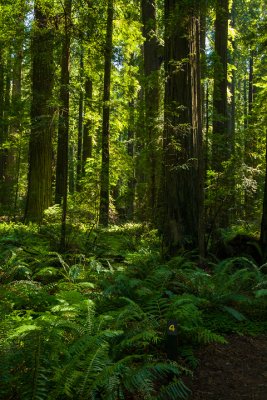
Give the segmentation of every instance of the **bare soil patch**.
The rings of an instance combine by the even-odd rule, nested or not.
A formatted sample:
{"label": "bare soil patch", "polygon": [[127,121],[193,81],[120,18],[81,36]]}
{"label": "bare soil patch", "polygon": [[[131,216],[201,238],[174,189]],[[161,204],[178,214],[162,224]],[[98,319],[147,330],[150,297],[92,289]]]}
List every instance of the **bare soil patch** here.
{"label": "bare soil patch", "polygon": [[191,386],[192,394],[189,400],[267,400],[267,336],[252,337],[233,335],[227,337],[229,344],[213,344],[201,349],[198,355],[200,362],[199,368],[195,372]]}

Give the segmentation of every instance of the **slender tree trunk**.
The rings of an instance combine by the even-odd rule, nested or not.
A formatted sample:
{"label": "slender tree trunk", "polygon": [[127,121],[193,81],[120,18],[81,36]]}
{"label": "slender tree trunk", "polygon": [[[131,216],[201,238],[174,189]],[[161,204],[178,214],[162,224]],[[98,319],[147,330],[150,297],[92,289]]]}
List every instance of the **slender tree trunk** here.
{"label": "slender tree trunk", "polygon": [[58,205],[62,203],[62,214],[61,237],[60,249],[64,250],[66,245],[66,228],[67,206],[68,184],[68,166],[69,144],[69,90],[70,74],[69,70],[70,56],[70,26],[71,18],[72,0],[64,0],[64,7],[65,16],[64,27],[64,34],[62,46],[61,64],[60,93],[59,121],[58,130],[57,156],[56,171],[56,194],[55,201]]}
{"label": "slender tree trunk", "polygon": [[129,176],[128,185],[127,199],[126,208],[126,214],[127,220],[133,220],[134,216],[134,209],[135,187],[135,179],[134,156],[134,121],[134,102],[130,100],[129,105],[129,115],[128,134],[127,153],[130,157],[132,161],[132,172],[130,178]]}
{"label": "slender tree trunk", "polygon": [[64,5],[65,18],[64,25],[65,30],[62,43],[61,64],[60,93],[59,98],[60,102],[59,111],[58,139],[57,146],[56,180],[56,185],[55,202],[60,205],[62,201],[67,194],[68,182],[68,163],[69,127],[69,81],[70,75],[69,71],[70,53],[70,24],[72,0],[65,0]]}
{"label": "slender tree trunk", "polygon": [[248,128],[248,104],[247,87],[247,79],[245,78],[243,82],[244,87],[243,89],[244,113],[244,129]]}
{"label": "slender tree trunk", "polygon": [[8,212],[10,209],[10,204],[12,201],[12,188],[13,184],[12,163],[12,150],[10,134],[11,130],[10,121],[9,123],[10,118],[9,117],[11,113],[11,84],[12,64],[11,55],[8,56],[5,84],[5,93],[4,116],[4,123],[3,130],[5,143],[8,144],[8,148],[3,149],[2,155],[3,161],[3,185],[1,191],[2,203]]}
{"label": "slender tree trunk", "polygon": [[[229,112],[228,123],[228,137],[230,138],[231,144],[231,153],[235,153],[235,134],[236,128],[235,130],[236,120],[236,73],[234,68],[232,71],[232,77],[229,88],[230,89],[231,97],[231,102],[230,104],[228,114]],[[232,5],[231,16],[231,25],[232,29],[236,29],[236,15],[235,0],[234,0]],[[232,51],[231,60],[230,62],[235,66],[236,64],[236,42],[234,38],[231,38]]]}
{"label": "slender tree trunk", "polygon": [[4,133],[4,87],[5,89],[4,80],[5,59],[4,56],[4,47],[3,43],[0,43],[0,204],[2,207],[3,203],[2,194],[2,190],[4,183],[4,140],[5,142]]}
{"label": "slender tree trunk", "polygon": [[248,115],[250,119],[252,115],[253,103],[254,87],[253,89],[254,71],[254,62],[253,53],[251,53],[249,60],[249,83],[248,102]]}
{"label": "slender tree trunk", "polygon": [[15,119],[11,129],[13,133],[19,136],[16,142],[16,148],[14,151],[14,165],[13,169],[14,175],[14,207],[13,211],[15,217],[16,216],[17,208],[17,204],[19,189],[19,181],[21,161],[21,151],[22,129],[22,125],[21,121],[22,115],[21,88],[22,90],[22,73],[23,51],[23,40],[21,37],[17,44],[17,51],[14,59],[13,72],[12,98],[12,112]]}
{"label": "slender tree trunk", "polygon": [[9,149],[7,148],[7,144],[9,140],[10,127],[9,123],[10,107],[11,81],[11,56],[9,53],[8,57],[4,82],[4,95],[3,112],[2,139],[3,147],[0,154],[1,174],[2,180],[0,196],[0,202],[5,209],[5,212],[7,212],[10,205],[11,197],[11,181],[12,177],[10,176],[8,167],[9,155]]}
{"label": "slender tree trunk", "polygon": [[[84,177],[85,173],[85,167],[87,159],[92,157],[92,138],[90,130],[92,123],[90,117],[86,120],[86,121],[83,128],[83,142],[82,163],[82,174]],[[91,110],[92,112],[92,104],[93,88],[93,84],[92,79],[87,76],[86,78],[85,85],[85,110],[90,113]]]}
{"label": "slender tree trunk", "polygon": [[156,0],[142,0],[141,3],[143,30],[143,35],[145,39],[144,46],[144,75],[145,79],[144,84],[145,110],[145,136],[147,164],[146,167],[148,175],[147,179],[148,183],[147,198],[147,218],[153,221],[155,216],[155,211],[158,187],[158,180],[157,178],[160,172],[157,167],[160,165],[159,158],[157,141],[159,137],[159,104],[160,100],[159,77],[160,66],[159,47],[157,36],[156,5]]}
{"label": "slender tree trunk", "polygon": [[107,19],[106,41],[104,63],[104,82],[103,105],[103,113],[102,136],[102,158],[100,190],[100,198],[99,221],[103,226],[108,226],[109,218],[109,202],[110,190],[109,186],[110,152],[110,103],[110,93],[111,71],[112,46],[113,24],[113,0],[108,0]]}
{"label": "slender tree trunk", "polygon": [[[79,110],[78,131],[77,152],[77,175],[76,190],[79,192],[81,189],[81,185],[80,180],[82,176],[82,156],[83,134],[83,124],[84,102],[84,97],[82,89],[80,92],[79,99]],[[84,73],[83,58],[83,53],[81,53],[80,60],[80,79],[83,80]]]}
{"label": "slender tree trunk", "polygon": [[43,215],[43,211],[51,205],[52,201],[52,117],[51,108],[49,104],[52,95],[53,83],[53,35],[48,23],[48,18],[44,11],[35,4],[34,16],[35,18],[35,25],[32,43],[32,95],[31,118],[31,131],[29,145],[29,161],[28,184],[28,190],[25,213],[25,220],[30,221],[41,222]]}
{"label": "slender tree trunk", "polygon": [[213,106],[213,168],[217,171],[222,171],[222,162],[228,159],[230,154],[230,149],[228,145],[229,141],[227,130],[228,113],[227,102],[227,53],[228,31],[228,27],[229,7],[228,0],[217,0],[216,10],[215,33],[215,50],[214,77]]}
{"label": "slender tree trunk", "polygon": [[263,262],[266,262],[267,256],[267,131],[265,127],[266,133],[266,154],[265,159],[266,163],[265,172],[265,178],[264,191],[263,204],[262,217],[261,224],[260,241],[262,252]]}
{"label": "slender tree trunk", "polygon": [[[254,155],[258,153],[257,142],[258,138],[255,130],[253,126],[255,122],[255,117],[253,113],[254,99],[255,90],[254,85],[254,54],[251,50],[249,60],[249,68],[247,102],[247,121],[246,126],[247,130],[245,134],[245,146],[244,150],[245,158],[245,164],[250,168],[257,168],[257,161]],[[253,191],[252,193],[249,189],[245,191],[245,216],[247,220],[251,220],[253,217],[255,200]]]}
{"label": "slender tree trunk", "polygon": [[70,194],[74,194],[75,190],[75,170],[74,166],[75,158],[74,153],[75,155],[74,148],[74,143],[72,143],[68,146],[69,148],[69,157],[68,155],[69,163],[68,161],[69,167],[68,175],[69,183],[69,192]]}
{"label": "slender tree trunk", "polygon": [[197,209],[197,213],[196,217],[198,224],[197,228],[198,232],[198,237],[197,242],[200,258],[202,260],[205,256],[205,223],[204,200],[204,178],[205,174],[204,167],[203,146],[202,127],[202,114],[203,110],[202,103],[202,97],[203,89],[201,85],[201,72],[200,49],[200,16],[197,12],[199,6],[195,5],[193,13],[190,20],[190,49],[191,79],[192,101],[192,126],[193,144],[196,148],[197,162],[197,177],[196,182],[197,186],[196,201],[195,208]]}

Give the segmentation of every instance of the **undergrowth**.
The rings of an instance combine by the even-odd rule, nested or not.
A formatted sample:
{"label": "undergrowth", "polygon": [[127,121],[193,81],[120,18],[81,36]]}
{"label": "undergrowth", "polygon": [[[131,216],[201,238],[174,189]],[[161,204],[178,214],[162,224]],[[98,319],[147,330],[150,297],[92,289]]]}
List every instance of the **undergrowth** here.
{"label": "undergrowth", "polygon": [[[190,375],[198,363],[194,350],[197,346],[215,342],[226,343],[225,334],[235,332],[241,334],[257,334],[266,331],[267,301],[267,280],[263,269],[244,257],[236,257],[216,263],[208,262],[200,267],[194,254],[182,254],[167,262],[162,259],[160,252],[161,244],[156,232],[144,226],[131,224],[106,230],[96,229],[84,225],[69,227],[69,251],[62,255],[55,250],[59,235],[59,227],[49,225],[40,227],[1,223],[0,228],[0,315],[1,399],[51,399],[103,399],[108,400],[133,399],[170,400],[187,398],[190,392],[183,382],[183,376]],[[177,322],[177,341],[167,335],[167,324],[169,320]]]}

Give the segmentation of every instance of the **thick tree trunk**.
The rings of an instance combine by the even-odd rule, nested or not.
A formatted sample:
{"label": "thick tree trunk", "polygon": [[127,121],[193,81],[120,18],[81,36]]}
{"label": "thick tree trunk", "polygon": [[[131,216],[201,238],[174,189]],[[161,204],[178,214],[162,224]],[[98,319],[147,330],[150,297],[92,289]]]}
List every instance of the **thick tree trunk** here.
{"label": "thick tree trunk", "polygon": [[[198,200],[199,192],[198,159],[199,153],[196,135],[201,125],[192,125],[192,102],[191,81],[192,77],[189,59],[190,55],[190,10],[181,5],[178,0],[165,0],[165,19],[166,23],[165,40],[165,68],[166,72],[164,130],[164,172],[162,193],[163,203],[162,224],[164,240],[169,254],[174,254],[180,247],[198,247],[199,217]],[[201,115],[201,104],[194,105],[194,114],[198,108]],[[200,90],[197,82],[194,90]],[[195,124],[199,116],[194,115]],[[198,100],[194,92],[194,101]]]}
{"label": "thick tree trunk", "polygon": [[216,10],[215,33],[215,50],[214,77],[213,106],[213,132],[212,159],[213,168],[217,171],[222,171],[222,162],[228,159],[230,154],[230,148],[228,145],[229,141],[227,128],[228,124],[227,91],[227,53],[228,31],[229,6],[228,1],[230,0],[217,0]]}
{"label": "thick tree trunk", "polygon": [[108,226],[109,218],[109,202],[110,190],[109,185],[110,151],[110,92],[111,70],[112,46],[113,24],[113,0],[108,0],[107,19],[106,42],[105,48],[104,73],[104,82],[103,105],[102,141],[102,159],[100,189],[100,199],[99,222],[104,226]]}
{"label": "thick tree trunk", "polygon": [[41,222],[43,215],[43,211],[51,205],[52,201],[52,133],[52,109],[49,104],[52,95],[53,83],[53,36],[48,24],[47,14],[35,4],[34,17],[35,15],[35,24],[34,33],[32,41],[32,93],[31,120],[31,131],[29,143],[29,162],[28,185],[28,190],[25,214],[25,220],[30,221]]}
{"label": "thick tree trunk", "polygon": [[157,143],[159,136],[159,112],[160,96],[159,79],[160,63],[159,46],[157,38],[156,4],[156,0],[142,0],[141,5],[143,28],[143,35],[145,39],[144,46],[144,87],[145,109],[145,137],[146,157],[147,183],[148,181],[147,196],[147,212],[146,212],[148,219],[154,221],[158,186],[158,177],[160,172],[159,168],[159,152]]}

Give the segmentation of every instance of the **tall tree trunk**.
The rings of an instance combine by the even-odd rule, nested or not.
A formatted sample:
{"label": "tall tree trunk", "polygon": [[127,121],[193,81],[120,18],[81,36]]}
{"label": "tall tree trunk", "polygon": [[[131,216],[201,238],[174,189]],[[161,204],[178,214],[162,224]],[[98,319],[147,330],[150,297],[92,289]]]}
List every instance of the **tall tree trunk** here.
{"label": "tall tree trunk", "polygon": [[14,183],[14,207],[13,212],[15,217],[16,216],[19,185],[19,180],[21,161],[21,150],[22,128],[21,117],[22,119],[22,104],[21,100],[22,78],[23,47],[23,38],[18,40],[16,52],[14,60],[13,71],[12,99],[12,112],[15,119],[13,124],[11,127],[12,132],[18,136],[15,143],[16,147],[14,150],[14,165],[13,169]]}
{"label": "tall tree trunk", "polygon": [[3,146],[0,153],[1,187],[0,198],[0,202],[5,209],[5,213],[9,207],[11,198],[10,187],[10,177],[8,169],[8,164],[9,150],[7,146],[9,140],[9,136],[10,128],[8,120],[9,120],[10,110],[11,73],[11,56],[9,52],[4,79],[4,88],[3,109],[3,113],[1,139]]}
{"label": "tall tree trunk", "polygon": [[213,160],[213,168],[217,171],[222,171],[222,162],[228,159],[230,154],[230,149],[228,145],[229,141],[227,127],[228,123],[227,94],[227,53],[228,31],[228,27],[229,7],[228,0],[217,0],[216,9],[215,34],[215,50],[214,77],[213,106],[213,144],[212,148],[213,152],[212,156]]}
{"label": "tall tree trunk", "polygon": [[5,57],[4,56],[4,45],[1,41],[0,44],[0,203],[1,207],[3,205],[2,192],[2,188],[4,184],[4,86],[5,88],[4,81]]}
{"label": "tall tree trunk", "polygon": [[128,133],[127,154],[128,154],[132,161],[132,167],[131,174],[128,180],[127,202],[126,203],[126,217],[129,221],[133,220],[134,216],[134,210],[135,188],[135,179],[134,156],[134,122],[135,124],[134,117],[134,102],[130,100],[129,105],[129,114]]}
{"label": "tall tree trunk", "polygon": [[204,178],[205,174],[204,167],[203,146],[202,125],[202,118],[203,114],[202,99],[203,89],[201,85],[201,66],[200,53],[201,55],[200,41],[201,37],[200,32],[200,16],[198,4],[194,4],[194,9],[192,12],[190,23],[190,43],[191,47],[190,49],[191,79],[192,101],[192,124],[193,146],[195,146],[195,153],[197,156],[197,175],[195,184],[197,184],[196,195],[197,204],[194,205],[197,211],[196,219],[198,224],[197,229],[198,234],[197,238],[197,242],[199,253],[201,259],[205,258],[205,224],[204,201]]}
{"label": "tall tree trunk", "polygon": [[5,76],[4,102],[3,131],[3,137],[5,145],[1,152],[2,170],[2,176],[3,178],[1,190],[1,201],[2,205],[6,208],[6,212],[10,210],[10,206],[12,191],[12,187],[13,177],[11,169],[10,171],[11,152],[10,129],[9,117],[11,113],[11,81],[12,65],[11,54],[9,54],[8,57]]}
{"label": "tall tree trunk", "polygon": [[56,170],[56,194],[55,201],[58,205],[62,203],[62,214],[61,237],[61,241],[60,246],[63,251],[65,249],[66,229],[67,204],[68,184],[68,169],[69,137],[69,88],[70,74],[69,70],[70,56],[70,26],[71,18],[72,0],[64,0],[64,7],[65,16],[64,27],[64,34],[62,46],[61,65],[60,92],[59,122],[58,129],[57,157]]}
{"label": "tall tree trunk", "polygon": [[68,155],[69,163],[68,161],[69,166],[68,170],[69,188],[69,192],[70,194],[74,194],[75,190],[75,167],[74,169],[75,158],[74,143],[70,143],[69,148],[69,157]]}
{"label": "tall tree trunk", "polygon": [[164,241],[169,253],[173,254],[181,247],[197,247],[198,243],[199,218],[198,201],[199,188],[198,183],[198,147],[195,130],[199,130],[200,126],[195,126],[192,130],[192,110],[191,71],[189,59],[190,55],[190,9],[181,4],[178,0],[165,0],[165,19],[166,23],[165,38],[165,68],[166,72],[165,87],[164,141],[163,145],[164,157],[163,193],[164,197],[163,202],[162,225]]}
{"label": "tall tree trunk", "polygon": [[60,102],[59,111],[58,139],[57,146],[56,180],[55,203],[60,204],[65,196],[66,196],[68,188],[68,156],[69,134],[69,81],[70,75],[69,71],[70,53],[70,24],[72,0],[65,0],[64,5],[65,18],[64,25],[64,34],[62,43],[61,64],[60,92],[59,97]]}
{"label": "tall tree trunk", "polygon": [[109,196],[110,190],[109,185],[110,151],[110,93],[111,71],[112,46],[113,24],[113,0],[108,0],[107,17],[106,42],[105,45],[104,68],[104,82],[103,105],[102,141],[102,159],[100,189],[100,198],[99,221],[103,226],[108,226],[109,218]]}
{"label": "tall tree trunk", "polygon": [[265,179],[264,190],[263,205],[262,216],[261,225],[260,240],[261,248],[262,252],[263,262],[266,262],[267,256],[267,129],[266,132],[266,150],[265,159],[266,163],[265,170]]}
{"label": "tall tree trunk", "polygon": [[247,87],[247,79],[245,78],[243,82],[243,94],[244,112],[244,129],[248,128],[248,104]]}
{"label": "tall tree trunk", "polygon": [[142,0],[141,3],[143,30],[143,35],[145,39],[144,46],[144,74],[145,78],[144,85],[145,111],[145,126],[146,160],[146,167],[148,175],[147,179],[148,183],[147,198],[147,216],[150,220],[154,221],[158,186],[157,178],[160,172],[158,168],[160,164],[157,144],[159,136],[159,112],[160,96],[159,81],[160,61],[159,46],[157,36],[156,5],[156,0]]}
{"label": "tall tree trunk", "polygon": [[[254,155],[258,153],[257,144],[257,134],[253,126],[254,121],[255,123],[255,118],[253,114],[254,98],[255,91],[254,84],[254,56],[253,51],[250,51],[250,55],[248,64],[249,68],[247,102],[247,121],[246,126],[247,130],[245,133],[245,147],[244,145],[245,163],[248,168],[257,168],[257,161]],[[253,217],[255,200],[254,193],[247,189],[245,192],[245,216],[247,220],[251,220]]]}
{"label": "tall tree trunk", "polygon": [[52,133],[52,109],[49,104],[52,95],[54,70],[53,65],[53,35],[48,23],[48,16],[36,3],[34,11],[35,25],[32,41],[32,46],[31,50],[32,56],[32,94],[31,117],[31,131],[29,143],[29,161],[28,184],[28,190],[25,213],[25,220],[30,221],[41,222],[43,215],[43,211],[51,205],[52,201]]}
{"label": "tall tree trunk", "polygon": [[[82,162],[82,176],[86,175],[85,174],[85,167],[87,159],[92,157],[92,138],[90,130],[92,123],[90,116],[89,117],[86,121],[83,128],[83,141]],[[93,88],[93,83],[91,78],[87,76],[85,82],[85,112],[89,111],[89,115],[92,108],[92,104]]]}
{"label": "tall tree trunk", "polygon": [[[81,185],[80,181],[82,176],[82,155],[83,133],[83,124],[84,102],[84,97],[83,92],[84,91],[80,90],[79,99],[79,112],[78,127],[78,131],[77,152],[77,175],[76,190],[79,192],[81,189]],[[83,56],[83,52],[81,52],[80,59],[80,79],[83,80],[84,74]]]}
{"label": "tall tree trunk", "polygon": [[249,83],[248,102],[248,116],[250,119],[252,115],[253,103],[254,88],[253,84],[254,76],[254,61],[253,54],[252,51],[249,60]]}

